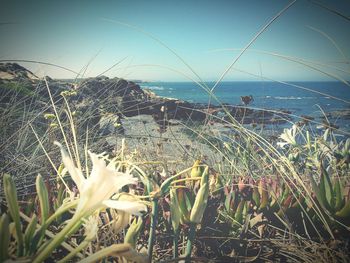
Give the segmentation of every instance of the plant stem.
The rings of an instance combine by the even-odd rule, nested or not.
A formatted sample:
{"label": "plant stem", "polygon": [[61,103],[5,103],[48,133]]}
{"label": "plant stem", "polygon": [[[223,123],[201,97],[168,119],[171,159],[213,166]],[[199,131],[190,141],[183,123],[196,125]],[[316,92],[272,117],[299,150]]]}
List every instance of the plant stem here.
{"label": "plant stem", "polygon": [[44,261],[52,252],[52,251],[60,245],[69,235],[70,234],[72,234],[72,229],[76,229],[76,224],[80,225],[80,221],[82,218],[80,215],[76,214],[73,217],[65,227],[57,234],[41,252],[37,255],[33,261],[33,263],[40,263]]}
{"label": "plant stem", "polygon": [[189,232],[187,241],[186,252],[185,251],[186,262],[190,262],[189,259],[191,255],[193,242],[195,237],[196,229],[196,223],[190,223],[189,228]]}
{"label": "plant stem", "polygon": [[175,230],[174,231],[173,247],[173,259],[175,259],[179,257],[178,250],[178,243],[179,231],[180,233],[179,228]]}
{"label": "plant stem", "polygon": [[152,257],[153,249],[155,238],[155,230],[157,223],[158,205],[158,198],[154,198],[152,202],[152,210],[150,227],[150,231],[148,242],[148,252],[149,262],[152,262]]}

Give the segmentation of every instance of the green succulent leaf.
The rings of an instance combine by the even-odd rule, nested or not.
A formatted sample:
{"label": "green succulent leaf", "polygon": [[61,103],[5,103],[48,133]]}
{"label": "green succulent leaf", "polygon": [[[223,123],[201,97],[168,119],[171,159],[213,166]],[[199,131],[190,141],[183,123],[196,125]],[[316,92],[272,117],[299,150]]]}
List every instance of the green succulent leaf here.
{"label": "green succulent leaf", "polygon": [[239,222],[241,225],[243,221],[243,210],[246,202],[245,200],[241,200],[239,204],[234,217],[235,221]]}
{"label": "green succulent leaf", "polygon": [[344,205],[345,202],[343,197],[342,194],[342,188],[340,182],[341,181],[337,178],[335,178],[334,181],[333,186],[334,184],[335,200],[335,211],[339,211]]}
{"label": "green succulent leaf", "polygon": [[260,206],[260,195],[258,190],[255,186],[253,189],[252,198],[257,208],[258,207]]}
{"label": "green succulent leaf", "polygon": [[10,242],[10,238],[9,221],[7,214],[3,214],[0,219],[0,238],[1,242],[0,251],[0,262],[4,262],[5,260],[9,258],[9,250],[8,252]]}
{"label": "green succulent leaf", "polygon": [[41,215],[41,224],[43,224],[44,225],[49,215],[49,207],[50,207],[49,203],[48,192],[44,182],[42,176],[39,174],[36,179],[36,186],[37,194],[39,199]]}
{"label": "green succulent leaf", "polygon": [[177,195],[179,203],[179,208],[181,212],[181,219],[182,223],[188,223],[190,219],[190,217],[191,203],[189,199],[188,194],[184,188],[179,188],[177,191]]}
{"label": "green succulent leaf", "polygon": [[38,221],[37,220],[36,214],[35,216],[34,214],[30,221],[25,231],[24,235],[25,247],[26,251],[28,251],[30,250],[31,242],[32,244],[32,239],[34,235]]}
{"label": "green succulent leaf", "polygon": [[200,188],[196,196],[194,204],[192,208],[190,216],[190,222],[195,223],[199,224],[202,220],[203,215],[207,205],[209,193],[209,167],[206,167],[202,175]]}
{"label": "green succulent leaf", "polygon": [[19,208],[17,198],[17,192],[16,187],[13,180],[11,176],[7,174],[6,173],[3,177],[3,183],[4,191],[9,211],[12,218],[15,224],[17,243],[18,250],[17,252],[18,256],[22,256],[23,254],[23,240],[22,225],[21,227]]}
{"label": "green succulent leaf", "polygon": [[343,219],[345,218],[349,219],[350,217],[350,200],[348,200],[341,210],[335,213],[336,216]]}
{"label": "green succulent leaf", "polygon": [[321,206],[329,211],[330,211],[330,208],[326,199],[325,191],[324,180],[322,180],[321,178],[320,183],[318,186],[317,184],[312,176],[310,176],[310,179],[313,191],[315,194],[318,201],[321,205]]}
{"label": "green succulent leaf", "polygon": [[176,192],[176,188],[175,190],[174,188],[170,190],[170,204],[171,220],[174,232],[176,233],[179,227],[180,220],[181,218],[181,214],[180,207]]}
{"label": "green succulent leaf", "polygon": [[333,187],[330,179],[329,174],[326,170],[322,164],[321,166],[321,179],[320,184],[323,189],[324,193],[325,199],[327,202],[327,209],[330,211],[334,210],[335,202],[335,198],[333,190]]}
{"label": "green succulent leaf", "polygon": [[137,240],[139,236],[141,230],[143,226],[143,221],[142,217],[136,217],[138,218],[134,218],[125,236],[124,243],[128,243],[129,244],[135,249]]}

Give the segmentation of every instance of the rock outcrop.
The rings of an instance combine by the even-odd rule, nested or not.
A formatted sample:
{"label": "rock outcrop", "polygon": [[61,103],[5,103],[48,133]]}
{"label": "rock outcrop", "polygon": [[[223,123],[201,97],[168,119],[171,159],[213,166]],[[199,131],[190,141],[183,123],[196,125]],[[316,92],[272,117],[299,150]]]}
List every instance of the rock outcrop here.
{"label": "rock outcrop", "polygon": [[0,80],[5,81],[18,81],[22,80],[31,81],[36,81],[40,79],[34,74],[32,72],[16,63],[0,63]]}
{"label": "rock outcrop", "polygon": [[[69,101],[71,109],[76,111],[80,117],[80,124],[82,128],[91,127],[101,127],[103,134],[111,130],[111,123],[107,129],[101,124],[101,120],[108,114],[113,114],[120,119],[124,117],[133,117],[141,114],[153,116],[154,120],[162,126],[166,126],[168,121],[172,119],[197,122],[203,122],[207,117],[209,113],[214,115],[216,121],[225,120],[229,120],[229,118],[221,106],[211,106],[208,110],[208,105],[192,103],[175,99],[170,99],[159,97],[149,91],[141,89],[136,83],[119,78],[110,78],[103,76],[85,79],[72,83],[65,81],[55,80],[45,76],[46,81],[40,79],[31,72],[23,67],[15,63],[7,63],[5,64],[0,64],[0,88],[1,102],[5,102],[16,96],[26,99],[35,97],[35,100],[46,104],[50,102],[46,82],[50,89],[50,91],[55,103],[60,104],[64,102],[61,94],[68,94],[66,97]],[[246,124],[268,124],[285,122],[289,115],[283,113],[277,114],[267,110],[256,110],[240,106],[224,105],[230,114],[239,122]]]}

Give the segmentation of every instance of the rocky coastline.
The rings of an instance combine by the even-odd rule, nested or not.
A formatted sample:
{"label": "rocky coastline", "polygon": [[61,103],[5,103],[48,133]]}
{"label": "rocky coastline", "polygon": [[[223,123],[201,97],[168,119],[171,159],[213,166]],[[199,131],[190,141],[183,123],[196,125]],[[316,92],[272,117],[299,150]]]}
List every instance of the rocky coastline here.
{"label": "rocky coastline", "polygon": [[150,91],[141,89],[139,85],[133,82],[118,78],[110,78],[103,76],[93,78],[89,78],[73,83],[68,81],[56,80],[46,76],[46,81],[40,79],[31,72],[23,67],[15,63],[0,64],[0,103],[6,103],[12,100],[14,96],[18,99],[22,99],[23,101],[36,99],[37,103],[49,103],[48,86],[54,101],[59,104],[63,102],[61,94],[63,92],[69,95],[69,101],[75,110],[82,113],[89,112],[91,116],[86,116],[85,121],[85,126],[89,125],[90,127],[98,124],[102,117],[107,114],[113,114],[120,119],[142,115],[149,115],[153,117],[155,122],[162,126],[167,125],[173,120],[185,121],[189,121],[197,123],[203,123],[208,120],[208,116],[212,116],[211,120],[217,122],[229,120],[228,112],[237,121],[243,124],[278,124],[286,122],[289,118],[289,112],[280,110],[276,113],[270,110],[257,110],[241,105],[233,105],[211,106],[174,99],[159,97]]}
{"label": "rocky coastline", "polygon": [[[290,112],[282,109],[271,110],[265,109],[255,109],[246,105],[230,105],[224,104],[219,106],[195,103],[175,99],[160,97],[148,90],[141,88],[137,83],[119,78],[110,78],[103,76],[72,81],[68,80],[59,80],[48,77],[40,78],[25,68],[15,63],[0,64],[0,114],[2,119],[0,125],[0,164],[2,168],[0,171],[18,175],[18,184],[31,185],[34,174],[46,172],[47,157],[43,155],[31,161],[32,152],[37,150],[36,146],[38,138],[34,137],[33,128],[45,144],[45,148],[53,156],[58,156],[57,149],[53,144],[54,140],[63,141],[62,134],[56,119],[51,100],[53,100],[61,120],[66,125],[65,132],[70,133],[70,128],[68,110],[72,114],[80,141],[84,142],[89,139],[89,149],[98,152],[105,152],[112,153],[119,150],[125,138],[130,148],[136,150],[143,160],[155,161],[160,159],[171,162],[175,161],[187,166],[192,164],[186,162],[200,157],[206,159],[210,163],[218,163],[222,157],[213,150],[213,146],[235,136],[233,121],[265,133],[271,142],[275,143],[280,131],[275,132],[277,128],[291,120]],[[271,125],[274,129],[265,129],[263,125]]]}

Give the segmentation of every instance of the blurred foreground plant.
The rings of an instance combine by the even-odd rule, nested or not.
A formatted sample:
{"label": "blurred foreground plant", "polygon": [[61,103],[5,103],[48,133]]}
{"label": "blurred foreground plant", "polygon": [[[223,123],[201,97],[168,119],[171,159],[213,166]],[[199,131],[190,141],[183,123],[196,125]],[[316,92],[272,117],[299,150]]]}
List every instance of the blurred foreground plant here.
{"label": "blurred foreground plant", "polygon": [[[146,210],[146,206],[137,200],[111,200],[112,195],[119,192],[123,186],[136,183],[136,179],[131,174],[118,172],[112,165],[106,165],[104,160],[100,159],[96,154],[89,153],[92,160],[93,166],[91,173],[88,177],[84,177],[81,170],[76,167],[61,145],[56,143],[60,146],[64,165],[69,172],[79,191],[79,197],[75,198],[72,196],[65,199],[59,207],[50,215],[50,202],[47,188],[41,176],[37,176],[36,188],[40,206],[41,225],[39,225],[36,214],[29,218],[21,212],[18,204],[16,187],[10,175],[4,174],[3,183],[8,213],[2,214],[0,220],[1,228],[0,233],[1,241],[0,257],[1,261],[8,260],[20,260],[26,262],[42,262],[50,256],[56,258],[55,249],[61,246],[68,248],[70,253],[59,261],[64,262],[76,256],[83,249],[94,240],[97,232],[97,218],[100,211],[110,207],[129,214],[139,215]],[[129,244],[116,244],[111,247],[90,255],[83,262],[91,262],[109,255],[122,255],[130,260],[140,262],[147,262],[147,257],[139,255]],[[83,224],[85,231],[85,238],[74,248],[65,242],[69,237],[80,229]],[[65,221],[59,226],[53,227],[59,231],[53,235],[49,230],[59,216],[75,208],[71,218]],[[119,254],[119,247],[124,247]]]}

